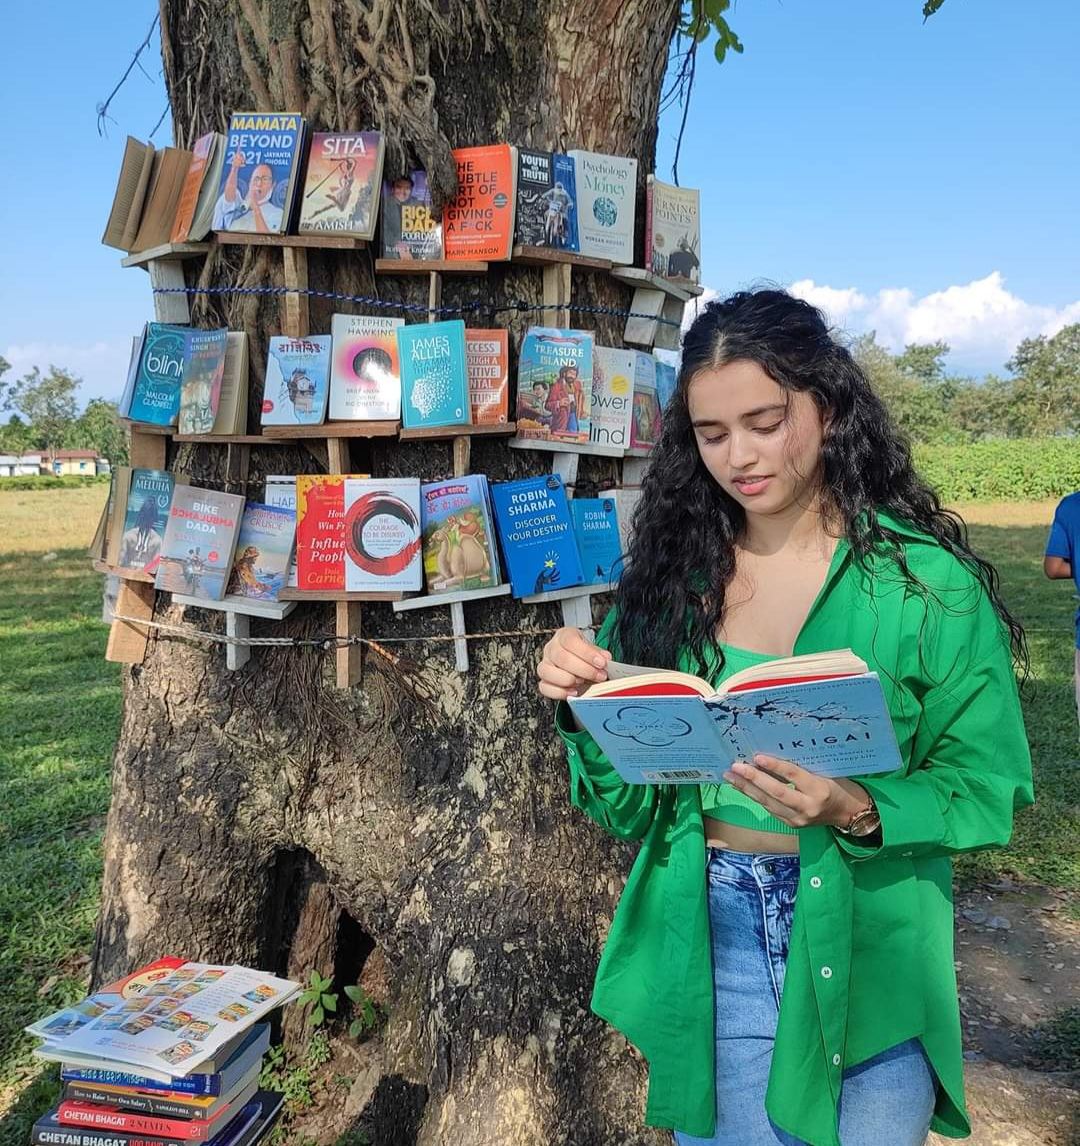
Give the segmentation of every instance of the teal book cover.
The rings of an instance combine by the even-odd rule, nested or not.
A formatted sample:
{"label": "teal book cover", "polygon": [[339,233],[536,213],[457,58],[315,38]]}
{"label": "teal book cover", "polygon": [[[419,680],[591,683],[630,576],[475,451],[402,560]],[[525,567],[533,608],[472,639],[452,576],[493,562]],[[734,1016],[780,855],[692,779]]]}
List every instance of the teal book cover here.
{"label": "teal book cover", "polygon": [[147,324],[127,415],[132,421],[167,426],[177,424],[180,406],[181,388],[189,328],[152,322]]}
{"label": "teal book cover", "polygon": [[615,502],[611,499],[597,498],[571,498],[569,502],[577,545],[585,584],[610,585],[618,578],[618,562],[621,555],[621,548]]}
{"label": "teal book cover", "polygon": [[172,472],[136,468],[131,471],[131,479],[117,565],[125,569],[136,569],[152,573],[156,570],[171,502],[174,482]]}
{"label": "teal book cover", "polygon": [[470,424],[470,414],[464,322],[460,319],[440,322],[399,326],[397,332],[402,388],[402,423],[404,428],[411,429]]}

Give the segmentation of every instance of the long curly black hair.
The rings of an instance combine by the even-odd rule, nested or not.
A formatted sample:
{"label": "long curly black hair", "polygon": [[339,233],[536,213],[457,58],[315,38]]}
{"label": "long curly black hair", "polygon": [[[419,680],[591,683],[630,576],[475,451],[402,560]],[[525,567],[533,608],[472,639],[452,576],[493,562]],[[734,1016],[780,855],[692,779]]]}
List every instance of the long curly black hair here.
{"label": "long curly black hair", "polygon": [[1004,604],[995,568],[972,551],[963,519],[943,508],[938,497],[916,474],[909,445],[896,429],[884,405],[847,349],[833,338],[819,309],[778,289],[739,292],[705,306],[684,337],[678,386],[664,413],[662,434],[643,481],[641,499],[633,517],[632,536],[616,599],[618,656],[628,661],[673,669],[685,651],[691,671],[706,672],[705,650],[712,647],[724,614],[726,589],[734,573],[736,548],[746,525],[744,509],[721,488],[702,463],[690,417],[686,392],[698,371],[738,360],[754,362],[785,390],[809,393],[827,420],[819,472],[826,519],[847,537],[856,562],[882,549],[892,555],[905,580],[918,592],[927,591],[905,562],[903,540],[878,519],[882,509],[928,535],[968,567],[982,585],[1009,634],[1014,660],[1026,679],[1028,659],[1023,629]]}

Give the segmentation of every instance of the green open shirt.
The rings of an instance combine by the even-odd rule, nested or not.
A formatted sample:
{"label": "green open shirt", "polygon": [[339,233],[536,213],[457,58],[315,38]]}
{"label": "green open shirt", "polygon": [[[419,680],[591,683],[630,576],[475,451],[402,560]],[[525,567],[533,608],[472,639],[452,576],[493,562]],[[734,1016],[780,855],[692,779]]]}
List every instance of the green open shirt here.
{"label": "green open shirt", "polygon": [[[922,594],[905,583],[894,558],[882,552],[856,562],[845,539],[839,543],[826,578],[794,645],[796,655],[850,647],[881,677],[904,763],[903,770],[859,780],[875,799],[882,821],[881,846],[863,846],[821,825],[799,830],[800,880],[766,1102],[776,1125],[813,1146],[838,1146],[837,1109],[843,1071],[913,1037],[920,1038],[940,1084],[932,1129],[950,1137],[964,1137],[971,1131],[964,1106],[960,1019],[953,958],[952,855],[1008,843],[1015,810],[1033,802],[1029,752],[1005,630],[973,574],[931,539],[881,513],[881,522],[902,537],[907,565],[928,591]],[[573,732],[566,707],[560,704],[555,722],[568,751],[571,801],[615,837],[643,842],[617,909],[598,970],[591,1007],[637,1046],[651,1066],[646,1123],[702,1137],[713,1134],[715,1121],[714,1006],[702,812],[698,785],[630,785],[620,778],[587,732]],[[614,609],[597,635],[603,648],[614,640]]]}

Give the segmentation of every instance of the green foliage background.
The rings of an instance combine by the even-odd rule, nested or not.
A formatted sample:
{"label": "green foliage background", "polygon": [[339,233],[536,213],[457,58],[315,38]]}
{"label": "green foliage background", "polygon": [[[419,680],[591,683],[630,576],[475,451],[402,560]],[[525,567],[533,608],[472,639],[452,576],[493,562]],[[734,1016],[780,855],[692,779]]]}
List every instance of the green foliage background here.
{"label": "green foliage background", "polygon": [[1043,439],[987,440],[958,445],[922,444],[914,447],[915,461],[920,473],[945,502],[1040,500],[1062,496],[1080,490],[1080,437],[1061,437]]}

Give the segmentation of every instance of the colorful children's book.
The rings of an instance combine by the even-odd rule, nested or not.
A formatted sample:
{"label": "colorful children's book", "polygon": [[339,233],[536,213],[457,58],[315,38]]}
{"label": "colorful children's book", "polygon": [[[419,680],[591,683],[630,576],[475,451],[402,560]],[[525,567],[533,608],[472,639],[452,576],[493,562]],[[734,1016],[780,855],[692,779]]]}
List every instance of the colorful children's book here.
{"label": "colorful children's book", "polygon": [[156,587],[162,590],[210,600],[221,600],[224,595],[245,500],[242,496],[176,483],[174,490],[155,578]]}
{"label": "colorful children's book", "polygon": [[611,500],[600,498],[571,498],[569,502],[573,523],[574,532],[582,567],[585,583],[609,586],[618,579],[621,549],[615,503]]}
{"label": "colorful children's book", "polygon": [[225,151],[225,158],[211,225],[215,231],[285,234],[288,228],[303,153],[304,119],[298,114],[286,112],[236,112],[231,116]]}
{"label": "colorful children's book", "polygon": [[515,188],[517,169],[516,148],[506,143],[483,147],[461,148],[453,151],[458,173],[458,195],[447,207],[443,217],[443,241],[446,260],[508,260],[511,256],[514,233]]}
{"label": "colorful children's book", "polygon": [[413,260],[441,260],[443,256],[443,241],[442,220],[433,210],[425,171],[417,170],[384,183],[381,208],[382,257],[386,259]]}
{"label": "colorful children's book", "polygon": [[506,424],[508,419],[509,361],[508,334],[506,328],[493,329],[465,329],[465,343],[471,422],[475,425],[493,425]]}
{"label": "colorful children's book", "polygon": [[503,483],[494,483],[490,489],[499,537],[513,596],[518,598],[550,590],[566,588],[582,584],[584,579],[576,546],[566,494],[561,480],[555,473]]}
{"label": "colorful children's book", "polygon": [[518,147],[515,225],[515,242],[520,245],[549,247],[572,252],[578,251],[575,172],[573,162],[568,156]]}
{"label": "colorful children's book", "polygon": [[675,186],[664,182],[649,173],[646,188],[646,266],[655,274],[678,283],[699,284],[701,280],[700,267],[700,191]]}
{"label": "colorful children's book", "polygon": [[318,425],[325,420],[329,391],[331,351],[331,335],[309,335],[303,338],[276,336],[270,337],[261,416],[262,425]]}
{"label": "colorful children's book", "polygon": [[516,429],[518,439],[550,440],[585,445],[589,442],[593,360],[593,334],[587,331],[534,327],[527,330],[519,356],[516,411]]}
{"label": "colorful children's book", "polygon": [[350,478],[345,480],[345,587],[347,591],[412,592],[422,589],[423,580],[420,482],[418,478]]}
{"label": "colorful children's book", "polygon": [[244,508],[227,592],[228,596],[276,602],[282,588],[286,586],[289,567],[294,548],[296,519],[295,510],[248,501]]}
{"label": "colorful children's book", "polygon": [[448,320],[442,322],[402,325],[397,328],[398,351],[401,371],[401,414],[403,428],[409,429],[470,424],[469,390],[465,343],[465,329],[463,320]]}
{"label": "colorful children's book", "polygon": [[736,672],[717,689],[692,674],[608,663],[608,680],[592,685],[582,696],[569,699],[574,715],[593,737],[623,779],[630,783],[718,783],[732,763],[762,753],[791,761],[821,776],[842,777],[894,771],[903,763],[878,675],[848,649],[776,659]]}
{"label": "colorful children's book", "polygon": [[185,350],[178,421],[178,429],[181,434],[207,434],[213,430],[219,404],[229,331],[225,329],[212,330],[192,329],[188,331]]}
{"label": "colorful children's book", "polygon": [[114,470],[109,518],[106,530],[107,542],[105,556],[106,563],[125,572],[155,572],[163,540],[173,489],[173,476],[170,472],[121,466]]}
{"label": "colorful children's book", "polygon": [[676,390],[680,356],[677,351],[654,347],[653,354],[655,361],[657,396],[661,412],[666,408]]}
{"label": "colorful children's book", "polygon": [[132,363],[119,409],[120,416],[138,422],[163,426],[175,425],[178,419],[185,354],[189,327],[151,322],[146,324],[132,358]]}
{"label": "colorful children's book", "polygon": [[643,351],[634,351],[635,363],[633,416],[631,426],[631,449],[651,451],[660,439],[662,421],[656,386],[656,362],[652,355]]}
{"label": "colorful children's book", "polygon": [[329,418],[333,420],[398,420],[401,410],[401,381],[396,330],[404,325],[403,319],[395,317],[339,314],[332,317],[332,351],[330,381]]}
{"label": "colorful children's book", "polygon": [[569,153],[575,165],[579,246],[582,255],[605,259],[620,264],[634,264],[635,210],[637,170],[636,159],[575,150]]}
{"label": "colorful children's book", "polygon": [[426,589],[429,594],[489,588],[499,584],[499,571],[487,480],[484,475],[470,475],[441,482],[425,483],[421,488],[423,540],[423,561]]}
{"label": "colorful children's book", "polygon": [[382,174],[384,143],[379,131],[347,133],[314,133],[311,140],[306,175],[301,201],[298,233],[332,233],[370,240],[374,234]]}
{"label": "colorful children's book", "polygon": [[589,442],[590,451],[621,455],[630,445],[635,365],[633,350],[594,346]]}
{"label": "colorful children's book", "polygon": [[[264,489],[264,501],[267,505],[286,509],[292,512],[295,520],[297,512],[296,487],[296,475],[266,475]],[[293,543],[286,581],[286,587],[297,588],[297,566],[295,529]]]}

